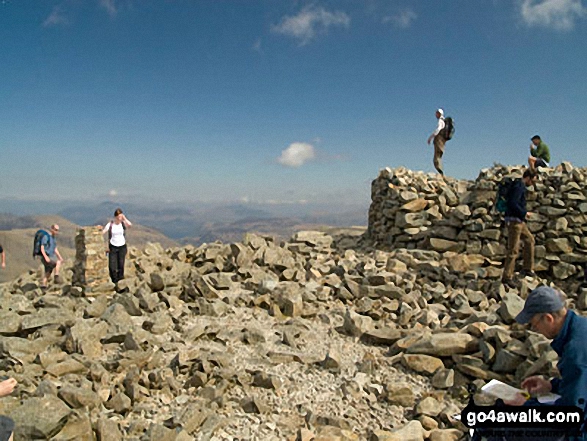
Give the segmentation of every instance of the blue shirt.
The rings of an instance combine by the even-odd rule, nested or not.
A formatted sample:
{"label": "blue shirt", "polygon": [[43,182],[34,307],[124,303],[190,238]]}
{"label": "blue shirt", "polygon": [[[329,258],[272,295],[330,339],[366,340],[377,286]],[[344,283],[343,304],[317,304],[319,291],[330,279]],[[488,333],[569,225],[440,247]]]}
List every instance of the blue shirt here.
{"label": "blue shirt", "polygon": [[[551,345],[560,358],[557,367],[562,377],[551,380],[552,392],[559,394],[562,397],[555,402],[556,405],[573,405],[584,408],[587,401],[587,345],[585,341],[585,336],[587,336],[587,318],[579,316],[573,311],[569,310],[562,328],[559,333],[552,342]],[[586,400],[584,404],[580,405],[578,401],[580,399]]]}
{"label": "blue shirt", "polygon": [[46,252],[47,256],[51,258],[55,256],[56,242],[55,237],[54,237],[50,234],[46,235],[45,235],[40,244],[44,246],[45,254]]}
{"label": "blue shirt", "polygon": [[[551,343],[551,346],[559,356],[559,361],[557,367],[560,373],[560,378],[551,379],[552,392],[562,396],[552,404],[543,404],[534,399],[528,400],[525,404],[540,405],[565,405],[576,406],[586,411],[587,397],[587,346],[584,339],[587,334],[587,318],[578,315],[573,311],[569,310],[560,332]],[[568,440],[583,441],[587,440],[586,428],[584,425],[578,437],[572,437]],[[586,400],[583,404],[579,404],[579,399]]]}

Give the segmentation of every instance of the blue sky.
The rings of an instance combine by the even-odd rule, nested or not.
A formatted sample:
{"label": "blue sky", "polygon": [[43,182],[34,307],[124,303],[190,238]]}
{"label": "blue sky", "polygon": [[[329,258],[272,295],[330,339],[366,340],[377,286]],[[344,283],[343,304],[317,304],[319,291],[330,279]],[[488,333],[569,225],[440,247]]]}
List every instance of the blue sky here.
{"label": "blue sky", "polygon": [[585,167],[585,129],[587,125],[587,2],[579,0],[369,0],[359,1],[201,0],[1,0],[0,13],[0,198],[97,200],[107,196],[130,200],[193,201],[307,202],[330,204],[368,204],[371,181],[384,166],[432,171],[432,149],[425,141],[436,125],[434,110],[440,106],[456,120],[456,133],[445,153],[445,173],[462,178],[474,178],[480,169],[498,163],[525,164],[531,136],[538,133],[551,148],[553,164],[566,160]]}

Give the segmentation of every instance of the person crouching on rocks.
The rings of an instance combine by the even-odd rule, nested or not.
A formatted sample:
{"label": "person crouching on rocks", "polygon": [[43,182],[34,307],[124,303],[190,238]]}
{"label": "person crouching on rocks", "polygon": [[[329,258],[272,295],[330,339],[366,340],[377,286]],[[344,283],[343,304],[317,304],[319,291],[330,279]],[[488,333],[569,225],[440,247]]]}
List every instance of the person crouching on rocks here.
{"label": "person crouching on rocks", "polygon": [[123,213],[122,209],[117,208],[114,213],[114,218],[103,227],[102,234],[108,233],[109,243],[108,247],[109,259],[109,272],[111,280],[115,284],[120,280],[124,278],[124,268],[127,249],[125,234],[126,228],[132,227],[132,224]]}

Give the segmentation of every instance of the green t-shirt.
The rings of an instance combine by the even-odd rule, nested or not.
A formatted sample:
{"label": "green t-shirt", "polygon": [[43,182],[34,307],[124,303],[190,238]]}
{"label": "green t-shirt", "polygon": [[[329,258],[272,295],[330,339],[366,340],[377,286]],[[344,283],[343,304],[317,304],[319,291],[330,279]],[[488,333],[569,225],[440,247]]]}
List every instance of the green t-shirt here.
{"label": "green t-shirt", "polygon": [[531,150],[531,155],[534,157],[543,159],[546,163],[550,163],[550,156],[549,147],[543,142],[541,140],[537,147]]}

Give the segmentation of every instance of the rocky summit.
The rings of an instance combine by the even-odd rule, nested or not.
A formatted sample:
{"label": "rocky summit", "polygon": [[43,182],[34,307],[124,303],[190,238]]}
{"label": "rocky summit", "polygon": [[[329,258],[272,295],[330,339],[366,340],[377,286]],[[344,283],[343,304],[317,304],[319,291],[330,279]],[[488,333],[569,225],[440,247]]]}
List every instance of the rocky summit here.
{"label": "rocky summit", "polygon": [[509,171],[500,166],[484,171],[477,182],[445,181],[404,169],[384,170],[374,182],[369,231],[361,237],[302,230],[283,243],[262,235],[246,234],[242,242],[164,249],[155,243],[129,252],[127,277],[115,287],[104,279],[103,254],[89,248],[91,229],[80,229],[76,262],[64,275],[64,283],[40,290],[38,275],[31,273],[0,286],[0,373],[15,377],[20,384],[13,395],[0,400],[0,414],[10,415],[17,424],[15,439],[178,441],[198,440],[379,441],[461,440],[466,430],[454,417],[466,405],[468,384],[479,386],[494,378],[513,384],[532,373],[555,374],[557,360],[546,339],[513,322],[529,290],[544,282],[563,289],[569,297],[569,305],[581,312],[587,308],[586,291],[581,291],[577,276],[584,254],[585,211],[584,171],[565,165],[546,173],[531,201],[538,208],[530,226],[538,238],[539,277],[522,279],[519,289],[506,288],[498,282],[505,238],[496,216],[489,214],[497,177]]}

